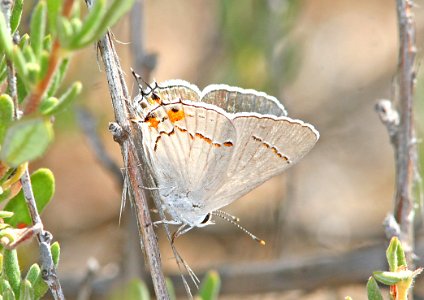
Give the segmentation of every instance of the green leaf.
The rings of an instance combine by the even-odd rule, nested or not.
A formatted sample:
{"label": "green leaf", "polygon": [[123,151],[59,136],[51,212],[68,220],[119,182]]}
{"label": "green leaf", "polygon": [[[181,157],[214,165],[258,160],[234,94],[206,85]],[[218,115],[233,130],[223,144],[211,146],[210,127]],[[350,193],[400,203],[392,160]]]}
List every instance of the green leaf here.
{"label": "green leaf", "polygon": [[13,43],[11,35],[9,31],[8,32],[8,27],[5,18],[4,14],[0,11],[0,53],[3,52],[10,58],[12,55],[13,47]]}
{"label": "green leaf", "polygon": [[6,133],[0,155],[0,159],[6,162],[10,167],[15,167],[27,161],[33,160],[41,156],[45,151],[52,140],[53,134],[52,125],[50,121],[43,118],[32,118],[30,119],[23,119],[13,123],[8,129]]}
{"label": "green leaf", "polygon": [[202,300],[213,300],[218,299],[219,292],[221,284],[221,281],[219,275],[216,271],[209,271],[204,278],[199,291],[199,294]]}
{"label": "green leaf", "polygon": [[101,23],[101,21],[107,10],[106,4],[106,0],[96,0],[85,19],[79,32],[75,35],[70,43],[70,47],[74,48],[78,48],[80,44],[87,40],[91,41],[98,27]]}
{"label": "green leaf", "polygon": [[21,78],[22,77],[18,75],[17,81],[18,99],[18,103],[21,104],[22,104],[28,94],[29,89],[28,88],[28,87]]}
{"label": "green leaf", "polygon": [[389,285],[394,285],[401,281],[406,280],[412,277],[414,272],[407,270],[406,271],[392,272],[383,271],[379,271],[373,272],[373,277],[378,281],[384,284]]}
{"label": "green leaf", "polygon": [[39,276],[40,276],[41,272],[39,265],[35,263],[35,264],[32,265],[28,271],[26,276],[25,279],[29,281],[33,286],[34,284]]}
{"label": "green leaf", "polygon": [[19,300],[30,300],[35,299],[35,295],[34,290],[31,283],[27,280],[23,279],[21,283],[20,290]]}
{"label": "green leaf", "polygon": [[5,218],[9,218],[13,216],[13,212],[5,211],[1,210],[3,211],[0,211],[0,218],[4,219]]}
{"label": "green leaf", "polygon": [[19,296],[20,287],[21,279],[21,274],[16,250],[10,250],[4,249],[3,254],[3,268],[2,272],[9,283],[13,291],[16,296]]}
{"label": "green leaf", "polygon": [[58,28],[57,35],[59,40],[62,47],[67,48],[72,38],[73,34],[74,34],[73,29],[71,22],[67,18],[60,16],[58,19]]}
{"label": "green leaf", "polygon": [[392,273],[393,272],[397,271],[399,266],[405,266],[406,268],[406,261],[404,252],[401,244],[398,238],[394,236],[391,240],[389,245],[386,251],[386,257],[389,265],[389,269]]}
{"label": "green leaf", "polygon": [[12,52],[12,57],[11,59],[14,64],[15,67],[18,74],[20,75],[21,79],[26,86],[30,86],[30,82],[25,78],[28,76],[28,73],[26,61],[24,55],[21,50],[20,48],[16,47],[15,46]]}
{"label": "green leaf", "polygon": [[0,278],[0,295],[2,295],[3,299],[4,300],[15,300],[15,295],[11,287],[9,282],[6,279]]}
{"label": "green leaf", "polygon": [[5,79],[6,81],[7,76],[7,72],[6,59],[4,55],[3,55],[0,61],[0,83],[2,83]]}
{"label": "green leaf", "polygon": [[57,267],[58,267],[60,255],[60,246],[58,242],[56,240],[51,246],[51,250],[53,262],[56,268]]}
{"label": "green leaf", "polygon": [[101,23],[97,27],[94,33],[88,36],[75,47],[81,48],[85,47],[91,43],[96,41],[102,37],[110,27],[116,23],[120,17],[121,17],[132,7],[134,0],[128,0],[124,1],[116,0],[111,4],[106,13],[101,20]]}
{"label": "green leaf", "polygon": [[0,146],[2,143],[7,130],[13,119],[14,109],[13,101],[11,97],[10,96],[6,94],[2,94],[1,96],[0,94]]}
{"label": "green leaf", "polygon": [[36,57],[39,58],[41,54],[43,47],[43,42],[45,35],[46,25],[46,21],[47,7],[45,1],[39,1],[34,10],[33,11],[31,19],[30,28],[31,35],[30,36],[31,46],[33,50]]}
{"label": "green leaf", "polygon": [[20,38],[18,46],[22,49],[30,44],[30,38],[28,34],[26,33],[24,34],[23,34]]}
{"label": "green leaf", "polygon": [[67,69],[69,65],[69,58],[64,58],[61,62],[57,70],[54,75],[51,83],[47,92],[47,96],[49,97],[54,95],[59,87],[62,81]]}
{"label": "green leaf", "polygon": [[114,290],[109,298],[111,300],[129,299],[140,300],[150,300],[150,297],[148,289],[144,282],[143,282],[139,279],[133,279],[124,285]]}
{"label": "green leaf", "polygon": [[[34,172],[30,177],[34,195],[39,213],[41,213],[52,198],[55,190],[55,182],[53,174],[49,169],[42,168]],[[23,225],[28,226],[32,224],[31,218],[26,203],[22,189],[15,197],[8,202],[4,209],[5,210],[14,212],[14,216],[8,219],[8,224],[14,227],[20,227]]]}
{"label": "green leaf", "polygon": [[12,12],[10,21],[11,29],[12,33],[14,33],[18,27],[20,23],[21,18],[23,9],[23,0],[14,0],[14,6]]}
{"label": "green leaf", "polygon": [[383,300],[383,298],[381,294],[381,292],[378,285],[376,281],[373,277],[370,277],[367,283],[367,288],[368,300]]}
{"label": "green leaf", "polygon": [[52,110],[54,106],[56,106],[59,102],[59,100],[55,97],[49,97],[45,99],[40,103],[40,105],[39,109],[42,114],[46,114],[46,112]]}
{"label": "green leaf", "polygon": [[403,266],[407,267],[407,263],[405,253],[403,249],[402,243],[399,241],[398,240],[398,245],[396,250],[397,260],[397,267]]}
{"label": "green leaf", "polygon": [[51,115],[56,114],[62,111],[67,108],[70,104],[81,92],[82,88],[82,84],[79,82],[75,82],[59,99],[57,105],[49,107],[51,108],[43,111],[43,114],[50,116]]}
{"label": "green leaf", "polygon": [[41,270],[38,264],[33,264],[29,270],[27,274],[26,279],[27,280],[31,283],[34,291],[34,298],[37,299],[41,298],[48,290],[48,286],[42,278],[41,271]]}
{"label": "green leaf", "polygon": [[48,36],[45,36],[43,43],[43,49],[47,52],[49,53],[51,51],[52,45],[52,39],[51,35],[46,35]]}
{"label": "green leaf", "polygon": [[50,55],[49,51],[43,50],[41,54],[40,61],[40,70],[38,76],[38,80],[40,80],[46,76],[48,70]]}
{"label": "green leaf", "polygon": [[60,17],[61,10],[63,6],[63,0],[47,0],[47,12],[48,20],[49,32],[53,35],[55,36],[57,28],[57,22],[59,15]]}

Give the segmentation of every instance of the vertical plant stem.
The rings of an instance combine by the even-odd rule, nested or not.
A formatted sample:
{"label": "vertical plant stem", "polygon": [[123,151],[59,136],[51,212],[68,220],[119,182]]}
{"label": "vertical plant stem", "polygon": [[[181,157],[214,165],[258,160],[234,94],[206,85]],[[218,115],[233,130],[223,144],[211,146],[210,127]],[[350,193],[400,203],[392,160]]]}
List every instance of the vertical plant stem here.
{"label": "vertical plant stem", "polygon": [[[53,261],[50,249],[51,235],[43,230],[43,224],[37,209],[28,170],[28,165],[26,164],[24,172],[20,179],[24,196],[33,224],[33,228],[39,229],[37,236],[40,248],[40,253],[43,276],[43,278],[48,285],[55,299],[65,299],[62,291],[61,286],[56,274],[56,270]],[[8,77],[8,84],[11,96],[14,103],[14,118],[16,121],[19,117],[18,113],[17,80],[15,73],[13,64],[8,59],[7,63]],[[12,1],[8,0],[1,0],[1,9],[6,18],[6,23],[9,27],[10,32],[10,20],[12,4]]]}
{"label": "vertical plant stem", "polygon": [[[137,150],[133,142],[137,129],[129,120],[129,113],[127,103],[130,98],[118,57],[115,50],[109,31],[100,41],[98,45],[105,68],[116,121],[123,130],[128,136],[127,138],[123,137],[115,137],[121,145],[121,150],[125,166],[125,176],[129,183],[132,205],[135,209],[140,239],[145,251],[147,263],[149,267],[157,299],[169,299],[165,280],[162,269],[162,265],[156,235],[153,228],[149,209],[144,191],[140,186],[144,186],[143,181],[143,175],[140,166],[146,165],[140,160],[137,154]],[[91,6],[91,1],[86,1],[89,7]]]}
{"label": "vertical plant stem", "polygon": [[65,299],[63,293],[60,282],[57,276],[57,272],[53,262],[50,246],[52,238],[51,234],[43,230],[43,224],[37,209],[35,198],[33,192],[30,177],[27,167],[24,173],[21,178],[21,182],[24,196],[34,227],[38,227],[42,229],[40,231],[37,235],[40,247],[40,256],[42,271],[42,276],[44,280],[47,284],[55,299]]}
{"label": "vertical plant stem", "polygon": [[[14,106],[13,118],[16,120],[18,117],[18,106],[17,85],[15,73],[15,69],[11,61],[6,56],[7,74],[7,81],[9,90]],[[13,1],[9,0],[1,0],[1,10],[5,17],[6,21],[7,30],[11,33],[10,23],[11,13]]]}
{"label": "vertical plant stem", "polygon": [[414,178],[417,160],[417,155],[413,115],[413,92],[415,76],[414,63],[416,50],[415,45],[415,25],[412,12],[412,1],[408,0],[397,0],[397,9],[399,32],[399,57],[397,78],[398,82],[399,94],[398,109],[400,117],[400,121],[397,133],[397,140],[395,153],[396,157],[396,189],[394,213],[395,218],[400,227],[400,239],[405,250],[409,268],[413,270],[414,228],[414,199],[413,194]]}

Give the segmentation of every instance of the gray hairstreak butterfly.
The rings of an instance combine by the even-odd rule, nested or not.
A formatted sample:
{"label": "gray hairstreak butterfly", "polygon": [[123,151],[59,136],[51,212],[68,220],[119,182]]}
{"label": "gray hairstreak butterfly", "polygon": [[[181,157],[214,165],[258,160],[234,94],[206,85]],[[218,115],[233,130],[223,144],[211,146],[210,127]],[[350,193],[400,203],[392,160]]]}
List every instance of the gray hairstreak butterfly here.
{"label": "gray hairstreak butterfly", "polygon": [[[201,92],[197,86],[182,80],[171,80],[150,86],[144,91],[140,85],[140,94],[134,98],[133,104],[139,118],[137,121],[142,132],[144,152],[149,162],[165,210],[171,219],[160,221],[164,223],[180,225],[174,237],[181,235],[193,228],[213,224],[210,218],[214,215],[219,216],[235,224],[237,219],[219,209],[236,200],[272,177],[280,174],[285,170],[296,163],[312,149],[319,137],[319,133],[313,126],[300,120],[289,118],[286,111],[277,99],[264,93],[225,85],[209,85]],[[263,242],[242,228],[246,232],[254,239]]]}

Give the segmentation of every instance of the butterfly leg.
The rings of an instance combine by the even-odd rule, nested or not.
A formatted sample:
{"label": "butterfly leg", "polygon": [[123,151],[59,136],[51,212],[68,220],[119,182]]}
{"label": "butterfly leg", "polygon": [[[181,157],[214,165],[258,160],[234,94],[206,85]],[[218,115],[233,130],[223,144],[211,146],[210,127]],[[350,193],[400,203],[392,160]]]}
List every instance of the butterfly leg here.
{"label": "butterfly leg", "polygon": [[[173,233],[172,238],[172,243],[174,243],[175,239],[180,236],[186,233],[190,230],[194,228],[194,226],[190,226],[187,224],[183,224]],[[188,226],[190,227],[187,227]]]}
{"label": "butterfly leg", "polygon": [[159,225],[163,224],[172,225],[181,225],[182,223],[181,221],[171,220],[167,220],[166,219],[162,220],[153,222],[153,224],[156,228]]}

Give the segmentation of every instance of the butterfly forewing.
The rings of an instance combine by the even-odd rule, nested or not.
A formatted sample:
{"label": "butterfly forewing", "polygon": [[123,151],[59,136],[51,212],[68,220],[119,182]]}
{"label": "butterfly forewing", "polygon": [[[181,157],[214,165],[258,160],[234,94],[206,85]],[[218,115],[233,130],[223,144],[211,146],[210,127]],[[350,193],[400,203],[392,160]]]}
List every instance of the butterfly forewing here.
{"label": "butterfly forewing", "polygon": [[247,115],[234,117],[233,123],[237,131],[237,145],[227,171],[228,180],[213,196],[214,200],[209,202],[212,210],[225,206],[253,189],[272,177],[278,175],[301,159],[315,144],[319,136],[317,131],[311,126],[301,121],[284,118],[261,117],[257,115]]}
{"label": "butterfly forewing", "polygon": [[270,96],[264,93],[251,90],[245,90],[240,88],[232,87],[225,85],[211,85],[206,87],[202,93],[203,95],[200,101],[218,106],[219,107],[230,113],[251,112],[255,112],[261,114],[268,114],[276,116],[286,116],[287,114],[284,108],[275,97]]}
{"label": "butterfly forewing", "polygon": [[[214,193],[218,187],[222,185],[236,142],[236,131],[234,126],[224,113],[205,106],[201,103],[189,103],[178,102],[163,105],[155,109],[143,124],[143,133],[145,137],[145,150],[149,153],[159,188],[175,184],[174,191],[184,193],[194,199],[202,199],[210,193]],[[156,117],[157,121],[151,121],[152,117]]]}

